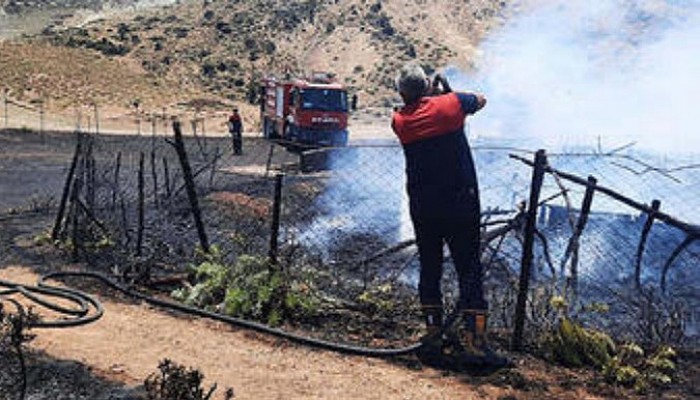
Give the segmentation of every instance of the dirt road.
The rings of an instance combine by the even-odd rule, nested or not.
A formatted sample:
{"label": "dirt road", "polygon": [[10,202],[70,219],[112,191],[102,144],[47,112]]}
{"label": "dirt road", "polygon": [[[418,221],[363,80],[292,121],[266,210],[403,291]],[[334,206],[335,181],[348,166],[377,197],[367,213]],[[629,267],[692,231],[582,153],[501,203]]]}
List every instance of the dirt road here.
{"label": "dirt road", "polygon": [[[341,355],[292,345],[213,322],[171,315],[144,305],[130,305],[103,299],[106,312],[103,318],[91,325],[69,329],[38,330],[31,347],[56,358],[76,360],[89,366],[98,374],[133,385],[138,385],[155,370],[159,361],[167,357],[178,363],[200,369],[205,375],[208,382],[216,382],[220,388],[232,387],[239,399],[492,399],[504,394],[503,389],[484,384],[477,388],[453,376],[446,376],[435,370],[413,371],[386,361]],[[27,283],[36,282],[38,276],[28,268],[16,266],[0,270],[0,278]]]}

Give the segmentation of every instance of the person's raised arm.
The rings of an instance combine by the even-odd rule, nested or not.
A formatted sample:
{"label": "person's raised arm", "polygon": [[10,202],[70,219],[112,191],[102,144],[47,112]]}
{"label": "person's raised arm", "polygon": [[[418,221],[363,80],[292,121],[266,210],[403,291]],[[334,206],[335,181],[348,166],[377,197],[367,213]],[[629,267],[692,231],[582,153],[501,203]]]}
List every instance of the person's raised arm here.
{"label": "person's raised arm", "polygon": [[473,114],[482,109],[486,104],[486,99],[484,95],[479,93],[455,92],[458,97],[463,111],[467,114]]}

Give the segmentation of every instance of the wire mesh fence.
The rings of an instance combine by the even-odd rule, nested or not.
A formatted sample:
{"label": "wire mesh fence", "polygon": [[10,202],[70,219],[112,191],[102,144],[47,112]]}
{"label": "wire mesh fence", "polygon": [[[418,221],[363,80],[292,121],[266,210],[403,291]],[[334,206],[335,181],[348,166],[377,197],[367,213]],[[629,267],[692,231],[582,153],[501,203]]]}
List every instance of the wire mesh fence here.
{"label": "wire mesh fence", "polygon": [[[697,200],[692,194],[696,184],[694,174],[673,175],[659,169],[657,176],[641,174],[618,166],[623,162],[642,163],[640,156],[592,153],[588,154],[556,154],[549,157],[550,170],[542,187],[542,198],[547,199],[539,209],[535,263],[544,273],[534,286],[530,298],[533,302],[538,299],[536,290],[549,290],[547,295],[562,295],[571,299],[570,313],[620,338],[645,343],[697,343],[697,296],[692,288],[697,286],[697,225],[693,225],[694,213],[690,212]],[[659,204],[671,204],[678,218],[659,212]],[[692,163],[676,171],[690,171]],[[648,202],[643,202],[642,196],[649,197]]]}
{"label": "wire mesh fence", "polygon": [[48,132],[71,132],[77,130],[99,134],[103,133],[146,136],[163,136],[171,133],[171,122],[173,117],[180,118],[193,135],[203,138],[210,136],[221,136],[225,131],[226,112],[222,104],[216,103],[216,110],[204,109],[205,101],[194,101],[183,103],[167,108],[156,108],[143,106],[138,98],[131,103],[117,108],[99,103],[60,105],[58,99],[40,98],[29,101],[19,101],[10,96],[9,89],[3,89],[0,105],[0,128],[31,130],[41,133]]}
{"label": "wire mesh fence", "polygon": [[[304,276],[303,287],[323,288],[322,299],[335,305],[324,309],[326,323],[339,315],[338,304],[357,310],[363,301],[374,311],[386,305],[388,321],[411,319],[408,337],[421,330],[416,294],[419,265],[408,209],[402,148],[394,141],[351,144],[343,148],[309,150],[298,154],[258,137],[245,136],[242,156],[233,156],[231,139],[202,136],[197,124],[184,123],[184,143],[205,236],[205,243],[193,214],[193,205],[171,127],[146,135],[118,136],[92,133],[78,135],[73,179],[52,183],[56,199],[65,200],[64,215],[57,215],[55,233],[65,241],[74,258],[106,267],[128,280],[157,280],[158,272],[180,272],[199,255],[197,249],[212,244],[223,263],[234,264],[244,256],[273,261]],[[538,206],[532,275],[526,303],[526,339],[534,338],[553,321],[556,312],[550,300],[558,295],[566,298],[570,314],[622,337],[646,341],[670,341],[697,344],[698,332],[698,263],[700,256],[697,231],[696,164],[693,159],[667,160],[621,151],[550,154]],[[473,149],[478,172],[482,205],[482,259],[493,324],[509,335],[513,331],[526,232],[524,214],[531,191],[532,165],[533,152],[479,142]],[[455,274],[448,255],[444,284],[449,305],[457,295]],[[640,209],[596,190],[605,186],[648,207]],[[660,200],[658,211],[680,223],[673,225],[653,212],[651,200]],[[70,157],[63,157],[62,178],[69,174]],[[408,302],[405,308],[387,307],[392,302]],[[594,184],[587,190],[587,176],[596,177]],[[572,182],[565,172],[581,179]]]}

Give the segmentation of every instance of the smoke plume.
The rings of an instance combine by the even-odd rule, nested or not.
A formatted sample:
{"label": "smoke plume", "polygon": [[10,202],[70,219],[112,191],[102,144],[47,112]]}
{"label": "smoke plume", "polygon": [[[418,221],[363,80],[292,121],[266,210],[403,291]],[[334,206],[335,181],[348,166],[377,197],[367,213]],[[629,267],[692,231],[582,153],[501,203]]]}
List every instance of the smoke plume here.
{"label": "smoke plume", "polygon": [[585,146],[600,146],[609,149],[635,142],[635,149],[660,153],[695,153],[700,146],[695,107],[700,85],[700,2],[677,0],[611,0],[603,2],[580,0],[555,0],[520,14],[493,32],[480,47],[481,51],[475,75],[465,76],[454,70],[449,71],[455,87],[483,91],[489,99],[489,106],[471,123],[470,136],[522,141],[531,147],[540,146],[565,150]]}

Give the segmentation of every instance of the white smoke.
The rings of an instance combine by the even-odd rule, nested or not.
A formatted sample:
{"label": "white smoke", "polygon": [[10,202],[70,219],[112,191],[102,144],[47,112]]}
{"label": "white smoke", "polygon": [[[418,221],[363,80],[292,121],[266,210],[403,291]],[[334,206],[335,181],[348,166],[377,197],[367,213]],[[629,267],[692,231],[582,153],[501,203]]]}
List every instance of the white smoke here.
{"label": "white smoke", "polygon": [[323,193],[315,202],[314,206],[322,211],[323,215],[316,218],[304,231],[299,240],[318,244],[326,248],[338,247],[352,235],[370,234],[391,244],[412,238],[413,232],[408,213],[408,201],[405,187],[403,154],[399,146],[387,144],[358,145],[334,152],[331,156],[331,172],[327,185]]}
{"label": "white smoke", "polygon": [[[656,158],[648,162],[657,163],[659,154],[680,153],[700,153],[700,138],[695,117],[695,97],[700,91],[700,0],[608,0],[601,2],[582,0],[543,0],[545,4],[518,15],[493,32],[480,46],[481,57],[476,62],[476,73],[467,76],[453,68],[446,71],[453,88],[481,91],[487,95],[489,105],[469,120],[467,132],[473,145],[500,141],[533,149],[543,146],[549,153],[583,148],[609,150],[635,142],[634,151],[654,152]],[[329,217],[316,219],[312,232],[324,232],[321,237],[332,238],[334,229],[350,232],[394,232],[390,240],[399,241],[413,236],[406,206],[402,155],[398,147],[391,151],[359,148],[356,159],[344,159],[333,168],[345,166],[345,171],[329,181],[327,191],[317,200]],[[612,172],[598,177],[601,184],[616,188],[632,198],[647,201],[653,196],[662,200],[664,211],[688,218],[690,206],[697,211],[697,202],[688,200],[700,183],[691,172],[681,178],[685,186],[663,177],[645,175],[638,177],[625,170],[611,168],[605,159],[598,171],[589,165],[568,165],[563,169],[584,176],[602,171]],[[530,169],[508,160],[504,153],[490,154],[486,151],[475,151],[483,209],[492,208],[511,209],[528,195]],[[630,213],[618,204],[596,200],[596,211]]]}
{"label": "white smoke", "polygon": [[456,88],[483,90],[490,103],[471,124],[470,136],[525,140],[532,146],[544,146],[549,149],[568,149],[581,146],[596,147],[599,142],[609,150],[635,141],[635,149],[665,153],[695,153],[700,146],[696,105],[700,91],[700,3],[696,0],[608,0],[602,3],[584,0],[554,0],[504,23],[502,29],[494,31],[480,47],[481,56],[477,63],[477,74],[462,77],[456,69],[449,72]]}

